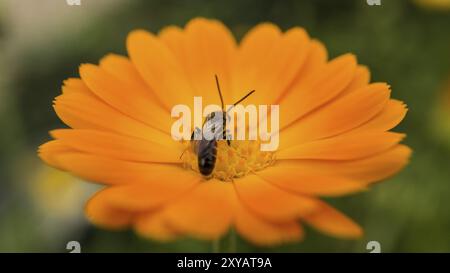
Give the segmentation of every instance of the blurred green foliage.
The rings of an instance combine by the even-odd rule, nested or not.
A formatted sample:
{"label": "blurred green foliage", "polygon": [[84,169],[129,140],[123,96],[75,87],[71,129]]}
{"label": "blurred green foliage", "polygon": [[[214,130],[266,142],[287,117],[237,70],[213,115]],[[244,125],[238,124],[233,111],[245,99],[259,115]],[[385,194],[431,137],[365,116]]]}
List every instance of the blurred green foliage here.
{"label": "blurred green foliage", "polygon": [[[359,222],[365,229],[365,237],[357,241],[346,241],[327,237],[308,228],[304,242],[272,248],[257,248],[239,239],[237,251],[278,252],[366,252],[366,243],[371,240],[380,241],[383,252],[450,252],[450,206],[446,203],[450,196],[450,148],[430,125],[435,118],[432,114],[438,98],[440,88],[450,72],[450,13],[422,10],[408,1],[382,1],[382,6],[369,6],[362,0],[335,1],[331,0],[290,1],[260,0],[201,1],[137,0],[131,1],[106,15],[98,18],[81,32],[72,33],[69,29],[50,43],[40,47],[31,47],[15,60],[15,74],[8,73],[8,64],[0,65],[0,73],[10,77],[5,93],[8,104],[0,103],[1,149],[0,166],[0,251],[48,251],[65,252],[65,243],[71,240],[80,240],[84,252],[136,252],[211,251],[210,243],[189,239],[166,244],[140,239],[132,232],[109,232],[89,226],[61,237],[44,237],[38,232],[36,223],[43,219],[31,213],[32,204],[23,190],[24,174],[34,167],[35,147],[49,139],[46,131],[63,126],[54,113],[51,106],[53,98],[59,94],[62,80],[77,75],[78,64],[88,62],[97,63],[100,58],[109,52],[125,54],[125,39],[129,30],[143,28],[156,32],[164,26],[172,24],[183,26],[190,18],[201,16],[222,20],[238,38],[257,23],[269,21],[278,25],[284,30],[294,26],[303,26],[312,37],[319,39],[328,47],[330,58],[349,52],[356,54],[360,63],[369,66],[374,81],[386,81],[393,87],[392,97],[407,102],[409,109],[407,117],[395,131],[408,133],[406,142],[414,151],[411,164],[401,173],[388,181],[377,185],[371,191],[329,201]],[[0,25],[1,39],[8,39],[8,31]],[[221,243],[226,251],[229,242],[226,237]],[[450,117],[439,117],[444,122],[450,122]],[[62,231],[66,226],[57,227]]]}

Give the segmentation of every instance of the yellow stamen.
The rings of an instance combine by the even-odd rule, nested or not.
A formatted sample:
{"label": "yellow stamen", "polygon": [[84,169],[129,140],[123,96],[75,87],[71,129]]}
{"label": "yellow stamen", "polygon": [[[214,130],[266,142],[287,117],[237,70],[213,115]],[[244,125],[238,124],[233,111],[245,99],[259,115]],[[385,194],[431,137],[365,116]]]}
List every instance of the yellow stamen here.
{"label": "yellow stamen", "polygon": [[[236,178],[242,177],[250,173],[261,170],[271,165],[275,162],[275,153],[273,152],[260,151],[260,142],[247,140],[243,141],[236,140],[231,142],[231,146],[228,146],[226,141],[218,141],[217,146],[216,164],[213,172],[209,178],[215,178],[224,181],[231,181]],[[185,143],[187,149],[182,158],[185,168],[191,169],[199,173],[197,155],[193,150],[189,141]]]}

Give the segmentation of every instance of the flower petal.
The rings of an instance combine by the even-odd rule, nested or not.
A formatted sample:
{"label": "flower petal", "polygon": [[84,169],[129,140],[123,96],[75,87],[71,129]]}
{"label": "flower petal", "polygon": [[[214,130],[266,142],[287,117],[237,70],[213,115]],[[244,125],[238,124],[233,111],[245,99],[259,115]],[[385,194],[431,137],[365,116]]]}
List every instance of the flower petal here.
{"label": "flower petal", "polygon": [[291,88],[290,92],[283,97],[279,103],[280,105],[280,117],[283,117],[280,121],[280,128],[287,126],[313,110],[334,98],[348,86],[354,76],[356,68],[356,58],[350,54],[346,54],[331,61],[326,65],[320,73],[316,73],[313,79],[299,81]]}
{"label": "flower petal", "polygon": [[316,205],[316,200],[305,196],[294,195],[275,186],[267,182],[255,175],[248,175],[245,177],[234,181],[235,188],[240,201],[251,211],[270,221],[277,222],[284,222],[291,221],[309,213],[315,209]]}
{"label": "flower petal", "polygon": [[268,222],[258,217],[252,213],[244,206],[241,204],[236,207],[235,226],[236,230],[242,237],[256,245],[265,246],[269,246],[289,242],[298,241],[302,239],[304,234],[301,225],[296,221],[291,221],[283,223],[276,223]]}
{"label": "flower petal", "polygon": [[319,173],[314,174],[310,173],[305,174],[298,171],[296,167],[286,164],[282,161],[271,167],[258,172],[257,173],[258,176],[284,190],[307,195],[336,196],[352,193],[366,189],[366,184],[348,178],[326,175]]}
{"label": "flower petal", "polygon": [[403,102],[396,100],[391,99],[387,103],[383,110],[370,120],[362,125],[354,129],[353,132],[366,131],[386,131],[391,129],[398,125],[404,118],[406,114],[407,110],[406,106]]}
{"label": "flower petal", "polygon": [[[292,90],[293,86],[309,86],[317,79],[317,75],[320,75],[327,64],[328,55],[327,51],[325,47],[320,41],[312,39],[310,43],[307,56],[304,64],[298,72],[294,81],[288,89],[282,94],[280,96],[274,104],[280,105],[281,101],[286,100],[284,99]],[[287,120],[283,116],[282,115],[281,124]],[[258,128],[254,127],[250,130],[257,130]],[[267,115],[270,117],[271,112]]]}
{"label": "flower petal", "polygon": [[289,147],[277,152],[277,159],[316,159],[339,160],[349,160],[372,156],[383,151],[387,150],[400,142],[404,138],[404,134],[389,132],[365,132],[355,133],[352,132],[334,137],[305,143]]}
{"label": "flower petal", "polygon": [[[104,96],[106,101],[121,111],[128,114],[132,117],[160,130],[169,134],[172,123],[170,115],[170,109],[166,109],[157,98],[153,91],[145,83],[139,74],[131,61],[127,58],[119,55],[110,54],[100,60],[100,68],[90,76],[96,80],[92,88],[95,92],[94,85],[100,89],[96,92],[100,96]],[[101,84],[103,79],[108,80],[106,85]]]}
{"label": "flower petal", "polygon": [[165,221],[164,216],[163,209],[155,212],[146,213],[138,214],[135,218],[134,223],[134,228],[137,233],[144,237],[161,241],[166,242],[171,241],[177,238],[180,234],[175,231],[169,227]]}
{"label": "flower petal", "polygon": [[163,183],[172,180],[179,181],[180,177],[184,177],[190,173],[180,166],[173,164],[139,163],[120,160],[76,152],[67,153],[63,152],[61,153],[53,153],[52,157],[62,169],[66,170],[86,180],[104,184],[122,184],[142,182],[149,183]]}
{"label": "flower petal", "polygon": [[62,91],[63,94],[72,93],[77,93],[92,94],[92,93],[86,85],[81,79],[77,78],[71,78],[67,79],[63,82]]}
{"label": "flower petal", "polygon": [[147,211],[157,208],[171,201],[190,190],[199,183],[201,177],[192,172],[184,175],[176,180],[165,179],[154,181],[151,183],[131,183],[124,185],[112,186],[103,191],[104,199],[106,200],[115,207],[128,211],[136,212]]}
{"label": "flower petal", "polygon": [[59,129],[51,132],[51,135],[66,145],[76,150],[92,154],[124,160],[144,162],[176,163],[180,162],[180,155],[183,150],[183,146],[178,142],[174,142],[172,146],[166,146],[150,141],[127,136],[123,136],[113,133],[84,129]]}
{"label": "flower petal", "polygon": [[232,101],[233,103],[241,97],[246,91],[255,89],[254,85],[257,81],[257,74],[260,68],[264,66],[266,56],[270,53],[280,41],[282,36],[280,29],[276,25],[269,23],[264,23],[256,26],[249,31],[243,38],[240,44],[236,59],[233,66]]}
{"label": "flower petal", "polygon": [[322,201],[321,208],[304,218],[305,222],[322,232],[326,233],[333,236],[344,238],[358,238],[363,235],[363,231],[361,227],[352,220],[340,212],[336,210]]}
{"label": "flower petal", "polygon": [[[292,85],[291,88],[298,85],[309,86],[313,81],[317,80],[318,76],[328,64],[328,54],[326,49],[324,45],[318,40],[312,39],[309,46],[308,55],[303,66],[301,68],[298,74],[295,79],[295,81]],[[283,97],[283,96],[276,102],[280,103],[279,102]],[[286,93],[282,95],[286,95]]]}
{"label": "flower petal", "polygon": [[185,57],[186,56],[184,46],[183,47],[184,40],[184,36],[183,29],[180,28],[176,26],[168,26],[164,28],[159,32],[158,36],[161,40],[173,53],[180,62],[182,64],[186,62]]}
{"label": "flower petal", "polygon": [[284,162],[287,166],[294,167],[298,173],[309,173],[326,175],[344,177],[358,181],[365,182],[375,182],[390,177],[402,169],[408,162],[411,154],[411,150],[409,147],[402,145],[396,145],[396,146],[387,151],[377,155],[363,159],[344,161],[320,160],[285,160]]}
{"label": "flower petal", "polygon": [[[304,29],[298,27],[290,29],[274,42],[264,46],[265,54],[262,56],[258,55],[264,52],[260,50],[253,52],[254,46],[254,40],[260,39],[260,35],[264,37],[268,37],[277,36],[277,29],[268,25],[264,25],[250,33],[248,39],[244,39],[239,52],[234,74],[236,81],[234,88],[235,101],[244,94],[246,90],[258,90],[254,96],[248,98],[247,103],[256,105],[265,104],[273,104],[290,86],[306,61],[309,52],[310,42],[308,35]],[[260,57],[260,60],[255,60],[255,57]],[[261,47],[261,43],[257,46]]]}
{"label": "flower petal", "polygon": [[110,131],[115,132],[119,134],[126,135],[149,140],[165,145],[173,145],[174,141],[171,136],[158,130],[148,126],[117,111],[97,98],[93,94],[73,93],[64,94],[56,98],[54,107],[56,112],[62,121],[72,128],[81,129],[90,129]]}
{"label": "flower petal", "polygon": [[130,212],[118,209],[110,205],[104,198],[104,190],[103,190],[96,193],[87,203],[85,208],[85,212],[87,217],[90,221],[96,225],[107,228],[112,229],[122,229],[128,227],[131,223],[133,215]]}
{"label": "flower petal", "polygon": [[189,234],[201,239],[217,239],[227,232],[231,224],[233,215],[233,209],[235,201],[235,194],[231,184],[215,180],[210,180],[199,184],[196,188],[189,193],[185,195],[168,206],[164,214],[166,219],[171,227],[178,232]]}
{"label": "flower petal", "polygon": [[315,111],[286,128],[281,131],[280,142],[279,150],[289,146],[314,140],[334,136],[343,133],[361,125],[372,118],[383,109],[389,99],[390,91],[388,85],[379,83],[370,85],[363,89],[348,95],[343,98],[333,102]]}
{"label": "flower petal", "polygon": [[156,103],[149,90],[125,84],[125,83],[99,67],[91,64],[85,64],[80,66],[80,74],[82,79],[92,91],[100,98],[120,112],[146,124],[159,129],[169,134],[171,126],[172,120],[169,112]]}
{"label": "flower petal", "polygon": [[179,46],[183,46],[184,50],[183,65],[197,96],[202,96],[204,106],[205,105],[213,104],[220,105],[220,101],[215,80],[214,75],[218,76],[222,92],[225,102],[231,104],[231,97],[229,96],[231,88],[231,66],[236,53],[236,43],[233,36],[227,27],[218,21],[201,18],[196,18],[187,23],[185,29],[183,43]]}
{"label": "flower petal", "polygon": [[59,164],[55,156],[56,155],[63,153],[71,153],[75,152],[75,150],[66,145],[64,145],[61,141],[57,140],[51,140],[39,146],[38,150],[38,154],[41,159],[46,163],[54,167],[59,169],[64,170],[63,165]]}
{"label": "flower petal", "polygon": [[147,31],[141,30],[135,30],[130,33],[127,39],[127,49],[130,56],[131,60],[145,81],[155,93],[158,98],[167,109],[171,109],[174,105],[181,104],[189,104],[193,98],[194,93],[183,69],[179,61],[166,45],[155,36]]}
{"label": "flower petal", "polygon": [[364,87],[370,84],[370,73],[369,69],[365,66],[359,65],[356,69],[353,78],[347,87],[339,95],[339,97],[343,97]]}

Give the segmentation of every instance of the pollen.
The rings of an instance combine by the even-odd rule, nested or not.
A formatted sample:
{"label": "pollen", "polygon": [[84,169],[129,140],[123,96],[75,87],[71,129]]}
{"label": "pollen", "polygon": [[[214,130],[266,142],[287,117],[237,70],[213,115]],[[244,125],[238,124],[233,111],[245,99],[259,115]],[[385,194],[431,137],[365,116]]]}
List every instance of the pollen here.
{"label": "pollen", "polygon": [[[215,167],[213,173],[206,179],[215,178],[222,181],[229,182],[233,180],[261,170],[272,165],[275,161],[275,152],[261,151],[260,148],[260,141],[254,140],[236,140],[231,142],[229,147],[226,141],[218,141],[217,146],[217,151]],[[182,157],[183,164],[185,168],[190,169],[196,172],[200,173],[198,167],[198,158],[190,142],[186,142],[186,150]]]}

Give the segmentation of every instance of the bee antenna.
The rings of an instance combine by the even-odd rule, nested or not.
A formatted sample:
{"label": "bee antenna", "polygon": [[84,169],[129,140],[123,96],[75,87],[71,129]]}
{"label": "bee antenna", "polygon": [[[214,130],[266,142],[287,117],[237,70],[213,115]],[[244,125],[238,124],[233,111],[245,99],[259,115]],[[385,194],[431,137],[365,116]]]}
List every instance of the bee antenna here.
{"label": "bee antenna", "polygon": [[222,110],[224,109],[224,103],[223,98],[220,87],[219,82],[218,76],[215,73],[215,79],[217,87],[219,94],[220,97]]}
{"label": "bee antenna", "polygon": [[243,101],[255,92],[255,90],[253,90],[251,91],[239,100],[232,105],[227,111],[227,112],[229,111],[238,104]]}

